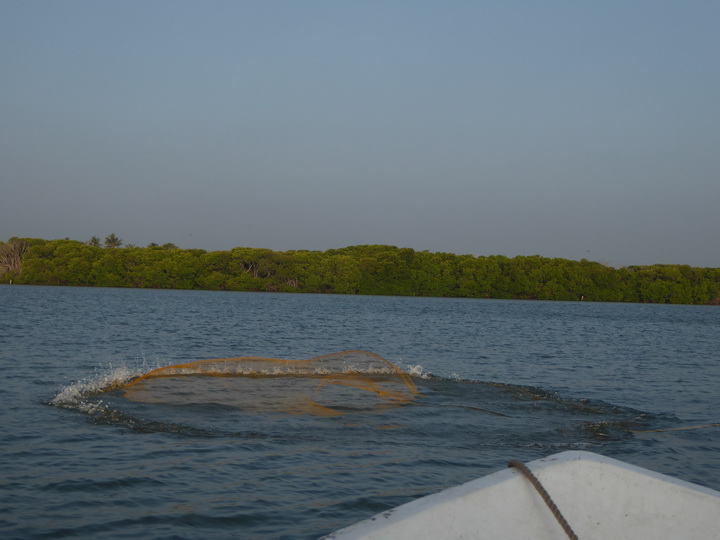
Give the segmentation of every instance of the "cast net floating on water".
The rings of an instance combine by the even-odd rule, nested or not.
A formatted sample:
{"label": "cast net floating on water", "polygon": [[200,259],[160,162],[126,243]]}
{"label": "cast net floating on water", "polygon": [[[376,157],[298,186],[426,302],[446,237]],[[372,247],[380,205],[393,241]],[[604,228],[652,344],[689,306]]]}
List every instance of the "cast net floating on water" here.
{"label": "cast net floating on water", "polygon": [[202,360],[155,369],[135,379],[121,387],[125,399],[138,402],[177,405],[216,404],[260,412],[279,412],[333,416],[355,411],[367,411],[410,403],[417,394],[417,389],[410,376],[381,356],[368,351],[354,350],[325,355],[305,360],[293,360],[253,357],[226,358]]}

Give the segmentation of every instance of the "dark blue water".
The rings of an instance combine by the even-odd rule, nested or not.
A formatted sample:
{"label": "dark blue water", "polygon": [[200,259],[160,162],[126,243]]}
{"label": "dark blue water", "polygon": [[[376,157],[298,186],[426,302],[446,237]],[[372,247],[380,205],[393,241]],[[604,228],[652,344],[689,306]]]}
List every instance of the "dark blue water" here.
{"label": "dark blue water", "polygon": [[[502,301],[0,286],[0,365],[1,373],[0,538],[314,538],[422,495],[504,468],[509,459],[531,460],[567,449],[589,450],[717,489],[720,485],[720,427],[637,434],[641,431],[720,423],[720,307]],[[217,400],[164,403],[133,402],[109,386],[159,367],[202,359],[241,356],[304,359],[350,349],[364,349],[378,354],[409,372],[420,391],[413,403],[327,417],[289,410],[255,411]],[[258,393],[268,381],[258,377]]]}

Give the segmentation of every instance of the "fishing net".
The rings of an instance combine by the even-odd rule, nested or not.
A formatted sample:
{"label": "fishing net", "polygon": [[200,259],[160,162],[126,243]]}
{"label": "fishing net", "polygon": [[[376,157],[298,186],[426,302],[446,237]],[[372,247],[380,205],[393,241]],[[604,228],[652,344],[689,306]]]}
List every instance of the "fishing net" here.
{"label": "fishing net", "polygon": [[149,372],[131,381],[122,388],[125,398],[132,401],[176,405],[218,404],[250,411],[279,412],[333,416],[355,411],[375,410],[410,403],[417,393],[417,389],[409,375],[379,355],[366,351],[346,351],[303,360],[289,360],[269,358],[245,357],[202,360],[160,368]]}

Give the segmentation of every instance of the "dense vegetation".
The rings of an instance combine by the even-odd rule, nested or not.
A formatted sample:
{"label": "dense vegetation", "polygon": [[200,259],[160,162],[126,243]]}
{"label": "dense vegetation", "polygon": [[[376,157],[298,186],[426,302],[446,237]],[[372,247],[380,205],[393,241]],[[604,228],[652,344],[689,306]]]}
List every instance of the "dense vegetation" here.
{"label": "dense vegetation", "polygon": [[635,266],[617,269],[586,260],[576,261],[530,256],[508,257],[459,255],[429,252],[383,245],[362,245],[324,251],[297,251],[277,252],[267,249],[237,247],[231,250],[210,252],[194,249],[179,249],[174,244],[123,247],[122,240],[113,234],[107,237],[103,245],[96,237],[85,243],[71,240],[11,239],[5,243],[0,242],[0,283],[117,287],[158,288],[389,295],[405,295],[482,298],[637,302],[698,304],[720,303],[720,268],[694,268],[682,265]]}

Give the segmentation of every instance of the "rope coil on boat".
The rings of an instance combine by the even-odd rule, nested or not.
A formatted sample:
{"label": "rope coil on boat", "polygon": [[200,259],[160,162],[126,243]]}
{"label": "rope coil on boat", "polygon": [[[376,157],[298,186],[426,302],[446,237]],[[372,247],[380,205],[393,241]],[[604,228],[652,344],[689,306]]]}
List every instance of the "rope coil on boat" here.
{"label": "rope coil on boat", "polygon": [[521,471],[530,482],[540,495],[568,537],[572,540],[579,540],[577,536],[547,491],[537,478],[524,463],[517,460],[512,460],[508,463],[508,467],[515,468]]}

